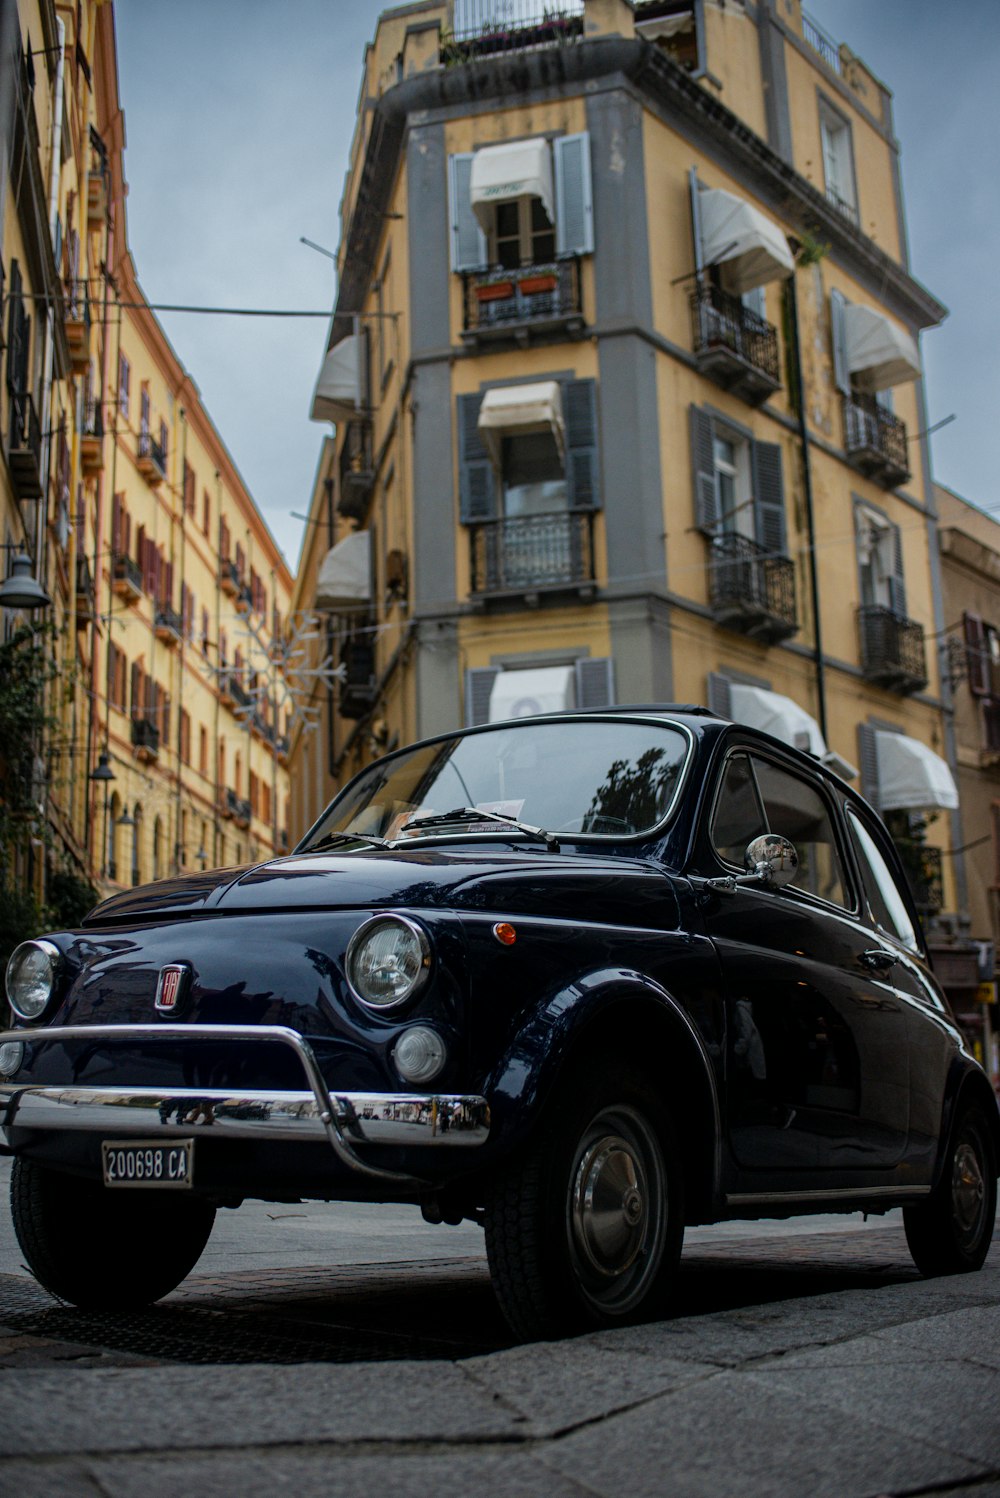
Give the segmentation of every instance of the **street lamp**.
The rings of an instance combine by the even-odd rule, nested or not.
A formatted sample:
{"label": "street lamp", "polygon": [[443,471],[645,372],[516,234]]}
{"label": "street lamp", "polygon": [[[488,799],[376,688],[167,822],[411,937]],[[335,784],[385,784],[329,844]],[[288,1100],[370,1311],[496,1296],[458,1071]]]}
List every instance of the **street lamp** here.
{"label": "street lamp", "polygon": [[207,868],[208,859],[208,855],[203,846],[200,846],[195,855],[196,860],[200,865],[202,872]]}
{"label": "street lamp", "polygon": [[[26,552],[18,552],[13,558],[10,573],[0,585],[0,605],[7,608],[31,610],[50,607],[51,598],[32,574],[32,560]],[[13,546],[4,545],[3,550],[14,550]]]}
{"label": "street lamp", "polygon": [[106,879],[108,842],[109,787],[116,777],[110,765],[108,752],[105,750],[100,753],[97,766],[90,772],[89,778],[94,782],[103,783],[104,787],[104,825],[101,868],[101,877]]}

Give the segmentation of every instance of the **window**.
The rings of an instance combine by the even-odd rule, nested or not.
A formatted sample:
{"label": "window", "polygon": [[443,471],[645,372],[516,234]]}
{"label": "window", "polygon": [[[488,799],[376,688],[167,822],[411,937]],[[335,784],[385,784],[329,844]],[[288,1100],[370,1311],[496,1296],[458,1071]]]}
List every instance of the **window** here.
{"label": "window", "polygon": [[203,534],[207,537],[210,531],[210,496],[208,490],[203,490],[202,515],[202,528]]}
{"label": "window", "polygon": [[914,925],[908,913],[905,900],[886,862],[867,827],[863,824],[853,808],[849,808],[848,821],[861,874],[865,895],[871,915],[876,924],[912,950],[918,951],[920,946]]}
{"label": "window", "polygon": [[857,503],[855,507],[855,523],[861,602],[863,607],[883,607],[900,616],[905,616],[906,608],[900,528],[889,521],[882,512],[867,504]]}
{"label": "window", "polygon": [[544,137],[480,148],[491,155],[492,167],[489,183],[474,189],[479,198],[474,203],[473,166],[476,153],[453,154],[449,162],[451,235],[451,267],[453,271],[481,270],[492,264],[512,269],[553,260],[557,256],[588,254],[594,250],[589,135],[585,132],[548,141]]}
{"label": "window", "polygon": [[125,420],[129,420],[130,382],[131,373],[129,361],[124,354],[119,354],[118,399],[120,412]]}
{"label": "window", "polygon": [[167,460],[168,448],[168,428],[166,422],[161,420],[159,441],[162,454],[163,463],[165,469]]}
{"label": "window", "polygon": [[559,386],[563,417],[562,432],[564,452],[560,452],[552,421],[540,418],[529,431],[498,428],[496,438],[488,449],[478,424],[484,397],[483,393],[458,397],[461,518],[466,523],[493,518],[523,516],[598,508],[596,392],[594,380],[566,381]]}
{"label": "window", "polygon": [[695,518],[696,527],[712,539],[738,535],[757,544],[768,556],[783,556],[787,553],[781,453],[780,445],[756,441],[749,433],[730,426],[702,407],[690,406]]}
{"label": "window", "polygon": [[205,725],[199,725],[199,759],[198,766],[200,775],[208,777],[208,733]]}
{"label": "window", "polygon": [[148,387],[144,384],[141,389],[140,404],[140,436],[147,440],[150,428],[150,397]]}
{"label": "window", "polygon": [[992,624],[984,622],[980,616],[967,611],[963,617],[967,675],[970,693],[981,703],[984,746],[991,751],[1000,751],[1000,630]]}
{"label": "window", "polygon": [[194,515],[195,509],[196,476],[193,469],[185,458],[183,466],[183,505],[185,514]]}
{"label": "window", "polygon": [[189,713],[182,706],[179,717],[179,757],[184,765],[190,765],[191,759],[191,721]]}
{"label": "window", "polygon": [[850,126],[845,118],[825,99],[820,98],[820,128],[825,190],[828,200],[841,212],[856,222],[858,216]]}
{"label": "window", "polygon": [[715,480],[719,509],[719,528],[723,534],[738,534],[753,537],[753,499],[750,482],[749,463],[749,443],[732,437],[716,430],[713,435],[713,451]]}
{"label": "window", "polygon": [[521,708],[532,712],[555,711],[570,708],[592,710],[612,704],[615,700],[612,659],[603,657],[586,657],[559,665],[540,661],[522,666],[505,668],[498,666],[471,668],[466,671],[466,725],[471,726],[518,716]]}

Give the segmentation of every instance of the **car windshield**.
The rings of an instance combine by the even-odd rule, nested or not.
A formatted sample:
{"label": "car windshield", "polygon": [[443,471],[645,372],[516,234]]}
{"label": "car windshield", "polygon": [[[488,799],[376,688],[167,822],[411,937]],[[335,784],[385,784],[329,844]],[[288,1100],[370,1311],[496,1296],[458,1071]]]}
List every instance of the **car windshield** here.
{"label": "car windshield", "polygon": [[[491,813],[566,836],[625,837],[647,832],[663,820],[669,811],[688,749],[687,737],[678,729],[665,724],[577,719],[572,721],[513,724],[422,745],[374,764],[336,799],[302,845],[302,851],[316,850],[346,834],[387,839],[504,833],[500,822],[469,817],[469,810]],[[445,813],[457,813],[451,826]],[[419,821],[434,818],[421,828]]]}

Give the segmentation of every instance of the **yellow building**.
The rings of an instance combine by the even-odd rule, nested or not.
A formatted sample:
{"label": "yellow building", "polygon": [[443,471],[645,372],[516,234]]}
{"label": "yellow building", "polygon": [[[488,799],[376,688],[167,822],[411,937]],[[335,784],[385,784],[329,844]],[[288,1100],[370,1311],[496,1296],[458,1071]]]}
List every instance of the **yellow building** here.
{"label": "yellow building", "polygon": [[[287,702],[281,658],[292,582],[287,567],[187,373],[145,300],[128,247],[122,158],[125,129],[119,98],[112,5],[55,7],[41,2],[22,7],[22,47],[55,31],[63,88],[53,81],[59,214],[33,282],[35,305],[51,311],[51,355],[35,327],[19,337],[16,368],[41,416],[42,441],[31,496],[16,493],[28,469],[7,426],[4,512],[8,538],[29,498],[38,522],[16,533],[53,605],[29,616],[51,619],[59,673],[48,689],[49,718],[36,745],[37,774],[26,810],[31,832],[6,874],[15,878],[30,853],[38,901],[52,904],[53,875],[70,872],[104,890],[210,866],[249,862],[287,846]],[[10,295],[13,267],[30,260],[30,246],[17,233],[18,202],[8,193],[3,254],[9,316],[23,329],[31,294]],[[3,610],[8,633],[28,617],[23,610]]]}
{"label": "yellow building", "polygon": [[928,914],[964,900],[956,847],[954,761],[934,640],[943,625],[918,338],[945,310],[909,273],[890,93],[855,56],[830,41],[791,0],[570,0],[539,22],[537,4],[505,5],[503,26],[467,23],[473,8],[429,1],[384,12],[365,59],[360,112],[342,204],[339,293],[312,414],[335,425],[335,449],[324,456],[298,579],[299,601],[327,610],[344,677],[332,698],[329,727],[295,749],[293,827],[308,824],[321,799],[384,744],[539,709],[635,702],[700,701],[824,755],[889,815]]}

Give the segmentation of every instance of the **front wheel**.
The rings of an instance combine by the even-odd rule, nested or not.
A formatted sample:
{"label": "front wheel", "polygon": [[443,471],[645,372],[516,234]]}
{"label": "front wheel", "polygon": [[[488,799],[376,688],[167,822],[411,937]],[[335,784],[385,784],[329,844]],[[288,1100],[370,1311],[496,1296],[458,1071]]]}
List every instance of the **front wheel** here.
{"label": "front wheel", "polygon": [[64,1174],[22,1157],[14,1160],[11,1181],[11,1201],[14,1229],[28,1267],[43,1287],[64,1300],[85,1309],[126,1310],[150,1304],[173,1290],[195,1266],[211,1234],[216,1208],[201,1198],[170,1191],[109,1189],[99,1183]]}
{"label": "front wheel", "polygon": [[979,1270],[986,1259],[992,1239],[997,1201],[997,1165],[989,1123],[978,1106],[967,1107],[956,1122],[940,1183],[927,1201],[904,1209],[904,1224],[907,1242],[916,1265],[925,1276],[938,1276]]}
{"label": "front wheel", "polygon": [[536,1145],[496,1181],[485,1206],[486,1246],[495,1292],[512,1330],[525,1339],[551,1337],[663,1315],[681,1247],[683,1223],[681,1174],[669,1120],[655,1092],[641,1080],[617,1070],[597,1083],[563,1091],[550,1110],[548,1129]]}

